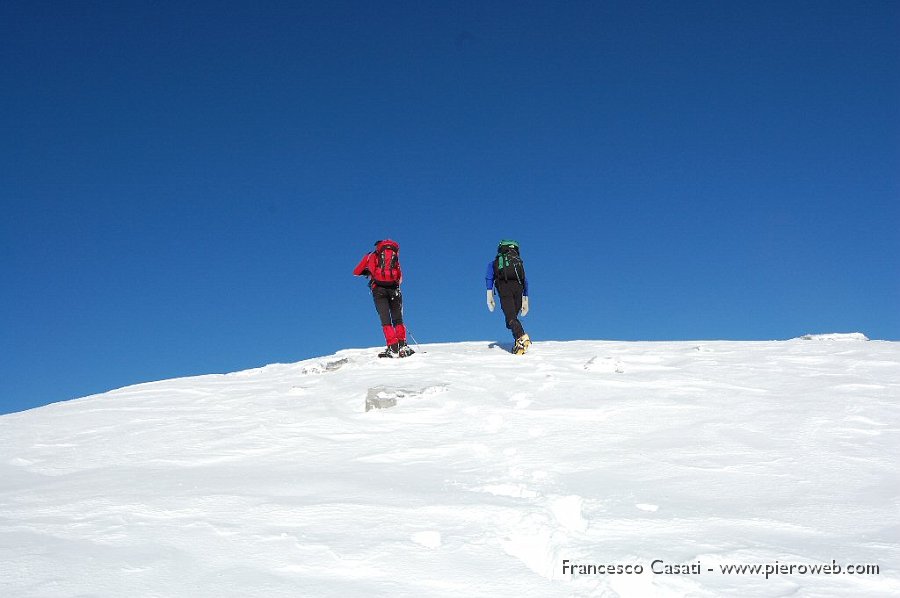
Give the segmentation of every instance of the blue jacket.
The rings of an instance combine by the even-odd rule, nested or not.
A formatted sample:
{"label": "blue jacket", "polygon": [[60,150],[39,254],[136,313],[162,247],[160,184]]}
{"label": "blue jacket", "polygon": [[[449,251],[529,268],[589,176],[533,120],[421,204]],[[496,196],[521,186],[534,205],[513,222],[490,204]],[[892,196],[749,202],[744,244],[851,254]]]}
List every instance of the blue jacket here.
{"label": "blue jacket", "polygon": [[[490,290],[494,288],[494,258],[488,264],[486,273],[485,277],[486,287],[487,290]],[[527,278],[523,281],[523,296],[528,296],[528,283]]]}

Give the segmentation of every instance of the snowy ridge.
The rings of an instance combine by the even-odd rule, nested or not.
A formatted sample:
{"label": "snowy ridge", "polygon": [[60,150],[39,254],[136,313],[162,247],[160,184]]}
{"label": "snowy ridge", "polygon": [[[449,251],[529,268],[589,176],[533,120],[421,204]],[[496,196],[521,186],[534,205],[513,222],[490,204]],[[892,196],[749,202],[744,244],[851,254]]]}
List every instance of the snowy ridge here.
{"label": "snowy ridge", "polygon": [[[144,384],[0,418],[0,595],[21,597],[280,596],[517,596],[892,596],[900,594],[900,400],[900,344],[888,342],[843,343],[821,336],[822,342],[537,342],[528,355],[516,358],[492,342],[426,345],[409,360],[377,359],[375,349],[348,349],[331,356],[239,372]],[[720,566],[774,564],[877,564],[877,574],[722,574]],[[590,573],[563,565],[642,567],[642,573]],[[395,404],[366,411],[367,398]],[[686,572],[657,574],[654,569],[677,565]]]}
{"label": "snowy ridge", "polygon": [[816,340],[839,341],[867,341],[869,340],[864,334],[856,332],[858,333],[841,333],[819,334],[807,334],[800,337],[803,340]]}

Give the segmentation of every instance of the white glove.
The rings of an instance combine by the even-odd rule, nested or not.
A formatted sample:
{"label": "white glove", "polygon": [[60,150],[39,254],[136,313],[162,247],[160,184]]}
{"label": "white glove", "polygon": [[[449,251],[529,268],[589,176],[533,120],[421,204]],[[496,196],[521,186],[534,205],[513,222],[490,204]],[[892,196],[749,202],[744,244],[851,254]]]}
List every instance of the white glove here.
{"label": "white glove", "polygon": [[486,297],[487,299],[487,306],[490,312],[493,312],[495,308],[495,304],[493,294],[493,290],[488,288]]}
{"label": "white glove", "polygon": [[528,296],[523,296],[522,303],[522,307],[520,313],[521,316],[526,316],[529,310],[529,301]]}

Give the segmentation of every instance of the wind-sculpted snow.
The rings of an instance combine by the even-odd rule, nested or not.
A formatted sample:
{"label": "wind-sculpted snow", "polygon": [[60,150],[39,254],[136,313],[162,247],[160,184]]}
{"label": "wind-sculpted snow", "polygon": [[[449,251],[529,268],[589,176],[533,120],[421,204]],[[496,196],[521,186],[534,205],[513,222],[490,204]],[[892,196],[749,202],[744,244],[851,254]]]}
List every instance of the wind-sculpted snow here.
{"label": "wind-sculpted snow", "polygon": [[808,334],[798,337],[803,340],[846,341],[868,341],[869,339],[861,333],[833,333],[829,334]]}
{"label": "wind-sculpted snow", "polygon": [[[91,597],[325,597],[850,596],[900,595],[900,344],[821,335],[785,342],[537,342],[525,357],[511,356],[494,342],[424,345],[408,360],[377,359],[375,349],[342,351],[332,356],[239,372],[149,383],[0,418],[0,596],[23,598]],[[729,566],[760,566],[758,571],[723,573]],[[835,563],[842,573],[810,570]],[[877,566],[849,574],[847,565]]]}

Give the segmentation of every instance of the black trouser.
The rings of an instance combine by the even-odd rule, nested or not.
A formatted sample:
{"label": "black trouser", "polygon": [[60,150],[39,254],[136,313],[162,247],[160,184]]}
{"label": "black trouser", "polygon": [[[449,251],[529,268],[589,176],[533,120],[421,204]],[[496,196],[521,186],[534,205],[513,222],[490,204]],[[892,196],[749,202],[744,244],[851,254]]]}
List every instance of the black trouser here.
{"label": "black trouser", "polygon": [[372,294],[377,312],[380,318],[382,326],[396,326],[403,323],[402,314],[402,296],[399,287],[393,288],[374,286],[372,289]]}
{"label": "black trouser", "polygon": [[518,315],[522,307],[523,285],[517,281],[513,280],[508,281],[498,280],[495,284],[500,300],[501,308],[504,314],[506,321],[506,327],[511,330],[513,336],[516,340],[522,336],[525,332],[523,327],[518,319]]}

